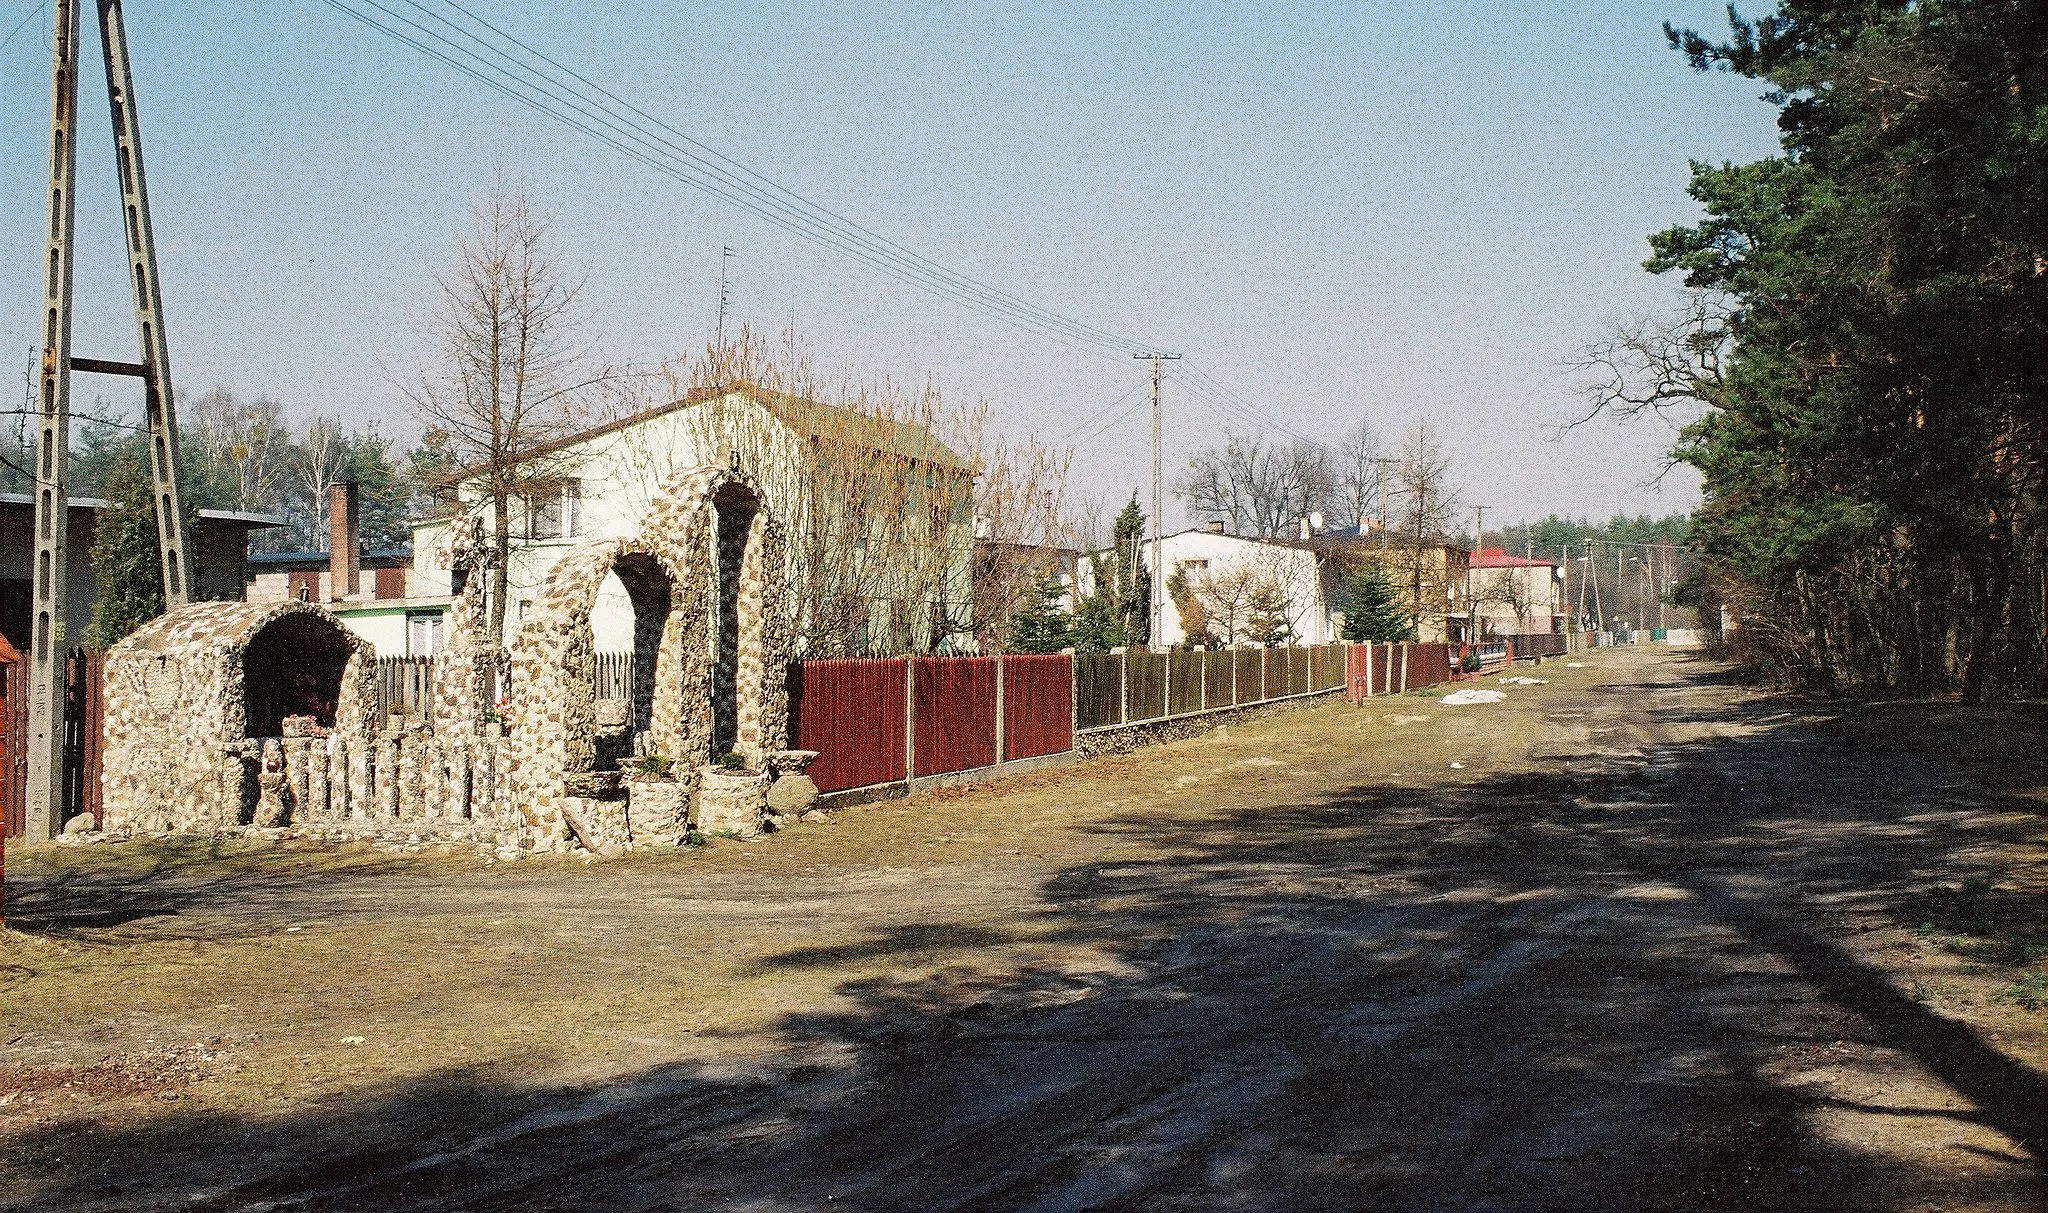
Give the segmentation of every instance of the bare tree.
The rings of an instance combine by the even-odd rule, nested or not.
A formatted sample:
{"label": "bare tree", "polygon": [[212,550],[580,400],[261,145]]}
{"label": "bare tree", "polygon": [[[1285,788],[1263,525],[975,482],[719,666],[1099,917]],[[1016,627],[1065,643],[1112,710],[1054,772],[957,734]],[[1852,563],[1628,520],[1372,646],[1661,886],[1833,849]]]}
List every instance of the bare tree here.
{"label": "bare tree", "polygon": [[588,348],[582,342],[584,281],[565,267],[552,232],[554,216],[536,206],[520,182],[500,168],[489,189],[472,200],[470,229],[458,234],[453,261],[435,275],[415,321],[434,349],[435,359],[406,390],[412,409],[426,428],[445,435],[449,452],[481,495],[491,517],[486,643],[502,651],[513,499],[553,478],[546,460],[536,457],[549,445],[581,429],[590,416],[588,392],[611,376],[585,370]]}
{"label": "bare tree", "polygon": [[1332,482],[1328,507],[1331,513],[1348,523],[1363,523],[1364,519],[1377,513],[1382,499],[1383,475],[1382,438],[1366,419],[1362,419],[1340,437],[1331,454]]}
{"label": "bare tree", "polygon": [[1399,534],[1398,544],[1383,542],[1381,558],[1387,565],[1388,580],[1406,596],[1411,625],[1421,634],[1425,617],[1446,615],[1454,589],[1451,550],[1462,509],[1458,493],[1449,480],[1453,461],[1433,427],[1426,421],[1417,423],[1406,433],[1391,472],[1390,492],[1396,503],[1393,530]]}
{"label": "bare tree", "polygon": [[1327,448],[1300,440],[1281,445],[1269,445],[1260,437],[1227,434],[1224,446],[1198,453],[1172,489],[1195,513],[1221,517],[1233,534],[1264,536],[1285,535],[1298,527],[1301,519],[1324,509],[1331,500],[1337,477]]}
{"label": "bare tree", "polygon": [[218,385],[183,406],[206,463],[214,469],[233,469],[234,509],[266,512],[283,508],[280,496],[293,442],[278,402],[264,395],[247,402]]}
{"label": "bare tree", "polygon": [[339,421],[333,417],[314,416],[307,422],[304,439],[291,448],[291,470],[297,492],[289,509],[306,550],[325,551],[330,547],[327,523],[329,487],[345,478],[345,433]]}
{"label": "bare tree", "polygon": [[1565,428],[1605,415],[1620,420],[1654,413],[1687,422],[1702,409],[1719,408],[1727,396],[1726,361],[1732,345],[1730,305],[1720,295],[1689,290],[1677,312],[1663,317],[1643,313],[1611,324],[1603,335],[1571,355],[1564,365],[1580,379],[1579,392],[1587,403],[1587,410]]}

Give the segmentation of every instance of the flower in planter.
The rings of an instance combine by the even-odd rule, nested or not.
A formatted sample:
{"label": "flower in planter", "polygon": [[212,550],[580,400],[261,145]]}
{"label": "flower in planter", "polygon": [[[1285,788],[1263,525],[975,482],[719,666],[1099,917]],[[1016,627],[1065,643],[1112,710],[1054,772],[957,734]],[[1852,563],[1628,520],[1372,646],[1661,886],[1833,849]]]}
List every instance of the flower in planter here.
{"label": "flower in planter", "polygon": [[744,756],[736,750],[729,751],[720,757],[717,764],[721,771],[736,774],[745,773],[747,768]]}
{"label": "flower in planter", "polygon": [[670,775],[673,764],[668,756],[656,753],[649,753],[639,757],[635,764],[635,771],[642,775],[657,777],[666,777]]}

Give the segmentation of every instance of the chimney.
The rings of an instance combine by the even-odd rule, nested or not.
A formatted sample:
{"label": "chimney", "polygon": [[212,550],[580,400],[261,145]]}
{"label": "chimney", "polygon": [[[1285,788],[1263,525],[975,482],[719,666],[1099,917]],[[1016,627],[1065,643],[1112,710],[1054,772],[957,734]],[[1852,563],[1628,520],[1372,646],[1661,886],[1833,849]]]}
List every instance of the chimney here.
{"label": "chimney", "polygon": [[1207,524],[1207,531],[1212,534],[1223,534],[1225,525],[1222,519],[1210,520]]}
{"label": "chimney", "polygon": [[1299,528],[1300,540],[1307,541],[1312,538],[1312,528],[1310,519],[1305,517],[1300,520]]}
{"label": "chimney", "polygon": [[1374,520],[1370,514],[1360,514],[1358,521],[1358,531],[1361,538],[1366,537],[1372,529]]}
{"label": "chimney", "polygon": [[359,588],[360,558],[360,519],[358,485],[352,480],[331,485],[329,506],[330,540],[330,598],[337,601],[355,597]]}

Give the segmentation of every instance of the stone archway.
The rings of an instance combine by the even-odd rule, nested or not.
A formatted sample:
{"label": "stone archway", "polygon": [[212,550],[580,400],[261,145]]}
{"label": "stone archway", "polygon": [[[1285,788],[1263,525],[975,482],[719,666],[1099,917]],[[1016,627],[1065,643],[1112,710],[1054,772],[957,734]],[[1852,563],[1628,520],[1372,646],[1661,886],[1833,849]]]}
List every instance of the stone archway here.
{"label": "stone archway", "polygon": [[787,729],[782,603],[783,551],[780,529],[756,481],[735,469],[697,468],[677,473],[663,485],[636,538],[587,544],[570,552],[551,569],[512,646],[507,785],[515,810],[549,843],[573,830],[585,842],[629,843],[626,817],[607,808],[621,780],[609,769],[596,709],[591,611],[604,577],[617,574],[634,605],[636,658],[631,719],[640,750],[668,757],[684,797],[695,797],[700,767],[735,749],[757,770],[769,752],[784,748]]}
{"label": "stone archway", "polygon": [[[692,635],[704,631],[703,614],[679,609],[688,578],[685,569],[665,554],[633,540],[609,540],[578,546],[554,565],[522,624],[512,646],[507,722],[509,744],[508,789],[526,823],[550,833],[566,825],[562,812],[572,799],[603,800],[618,788],[617,761],[637,749],[650,753],[672,754],[677,746],[683,682],[677,674]],[[625,587],[634,612],[634,686],[625,721],[599,721],[591,612],[602,583],[615,575]]]}

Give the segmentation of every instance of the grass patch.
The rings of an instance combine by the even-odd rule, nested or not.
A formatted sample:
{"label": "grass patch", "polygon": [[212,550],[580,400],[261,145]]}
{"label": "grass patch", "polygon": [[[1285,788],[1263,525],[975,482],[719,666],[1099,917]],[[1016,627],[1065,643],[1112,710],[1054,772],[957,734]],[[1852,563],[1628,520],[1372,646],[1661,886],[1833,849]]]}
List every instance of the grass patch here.
{"label": "grass patch", "polygon": [[2025,974],[2017,981],[1993,990],[1990,996],[1993,1002],[2016,1005],[2029,1011],[2040,1011],[2048,1008],[2048,972],[2033,970]]}

